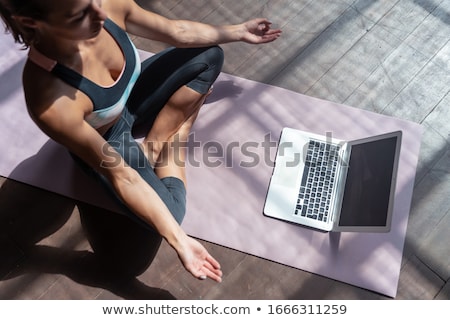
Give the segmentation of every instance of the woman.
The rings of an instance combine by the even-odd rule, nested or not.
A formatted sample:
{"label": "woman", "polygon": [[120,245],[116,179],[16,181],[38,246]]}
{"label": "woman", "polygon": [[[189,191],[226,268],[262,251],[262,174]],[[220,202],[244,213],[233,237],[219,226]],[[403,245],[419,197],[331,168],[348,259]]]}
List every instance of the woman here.
{"label": "woman", "polygon": [[[280,35],[280,30],[272,30],[267,19],[254,19],[239,25],[213,26],[190,21],[170,20],[141,8],[133,0],[0,0],[1,14],[7,28],[18,42],[29,48],[29,56],[23,72],[23,84],[28,110],[33,120],[47,135],[67,148],[80,165],[103,182],[134,216],[156,231],[174,248],[185,268],[195,277],[202,279],[210,278],[220,283],[222,274],[219,264],[198,241],[187,236],[179,225],[185,213],[185,192],[186,181],[182,143],[187,140],[192,125],[222,66],[223,54],[218,44],[235,41],[242,41],[255,44],[273,41]],[[135,48],[124,31],[139,36],[167,43],[175,47],[152,57],[141,64]],[[131,134],[143,134],[143,142],[138,145]]]}

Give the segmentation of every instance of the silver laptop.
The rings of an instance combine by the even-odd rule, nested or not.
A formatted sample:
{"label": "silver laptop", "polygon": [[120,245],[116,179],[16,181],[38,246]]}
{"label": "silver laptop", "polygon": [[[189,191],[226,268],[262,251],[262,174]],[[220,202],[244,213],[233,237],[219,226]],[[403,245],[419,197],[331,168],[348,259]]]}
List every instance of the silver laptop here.
{"label": "silver laptop", "polygon": [[264,215],[323,231],[350,232],[390,232],[402,132],[398,131],[351,141],[345,141],[337,139],[328,134],[324,136],[285,127],[281,133],[272,176],[270,182],[264,207]]}

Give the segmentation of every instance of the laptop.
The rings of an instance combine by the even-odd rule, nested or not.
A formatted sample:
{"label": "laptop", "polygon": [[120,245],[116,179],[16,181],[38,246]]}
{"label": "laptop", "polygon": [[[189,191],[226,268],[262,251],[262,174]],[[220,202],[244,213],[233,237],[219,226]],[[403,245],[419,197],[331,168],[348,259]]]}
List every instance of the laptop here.
{"label": "laptop", "polygon": [[325,232],[390,232],[402,133],[398,131],[351,141],[338,140],[329,133],[320,135],[291,128],[283,128],[279,141],[274,168],[270,181],[264,207],[263,215]]}

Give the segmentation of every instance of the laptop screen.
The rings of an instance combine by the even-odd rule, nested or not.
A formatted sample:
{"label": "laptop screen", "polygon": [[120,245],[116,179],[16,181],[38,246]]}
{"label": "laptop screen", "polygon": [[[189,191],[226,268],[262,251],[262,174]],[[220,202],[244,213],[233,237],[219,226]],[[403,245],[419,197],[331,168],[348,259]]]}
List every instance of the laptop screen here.
{"label": "laptop screen", "polygon": [[393,172],[396,153],[397,137],[390,137],[384,139],[353,145],[349,161],[349,165],[346,184],[344,192],[342,209],[338,225],[343,227],[350,226],[386,226],[389,212],[389,205]]}

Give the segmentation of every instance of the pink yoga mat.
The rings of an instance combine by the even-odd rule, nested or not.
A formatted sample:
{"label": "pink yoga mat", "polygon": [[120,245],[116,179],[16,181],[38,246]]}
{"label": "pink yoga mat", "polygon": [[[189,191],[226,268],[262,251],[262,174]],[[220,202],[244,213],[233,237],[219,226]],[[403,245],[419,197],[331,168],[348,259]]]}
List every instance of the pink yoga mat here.
{"label": "pink yoga mat", "polygon": [[[222,73],[214,86],[214,91],[201,111],[191,136],[188,161],[188,210],[183,226],[190,235],[244,252],[394,297],[396,293],[422,131],[417,124],[310,97],[279,88]],[[391,232],[383,234],[361,233],[322,233],[265,217],[262,212],[279,135],[284,126],[322,133],[329,132],[339,139],[353,139],[396,130],[404,131],[395,199],[395,208]],[[87,180],[73,164],[66,151],[43,135],[30,120],[25,109],[20,80],[22,67],[25,60],[25,52],[17,50],[9,36],[0,35],[0,69],[1,85],[0,92],[1,142],[0,175],[107,208],[116,209],[103,191],[95,186],[86,188]]]}
{"label": "pink yoga mat", "polygon": [[[194,167],[189,167],[189,198],[187,218],[184,228],[192,235],[264,258],[345,282],[394,297],[396,293],[415,174],[421,134],[421,128],[416,124],[313,98],[282,89],[223,74],[217,84],[223,98],[217,102],[204,107],[195,125],[195,141],[203,147],[195,147],[191,156]],[[330,133],[335,137],[343,139],[354,139],[397,130],[404,131],[396,193],[392,232],[388,233],[322,233],[266,217],[262,213],[276,149],[276,142],[284,126],[312,131],[321,134]],[[208,148],[212,140],[222,150],[216,153]],[[207,162],[199,165],[194,160],[205,158],[205,151]]]}

